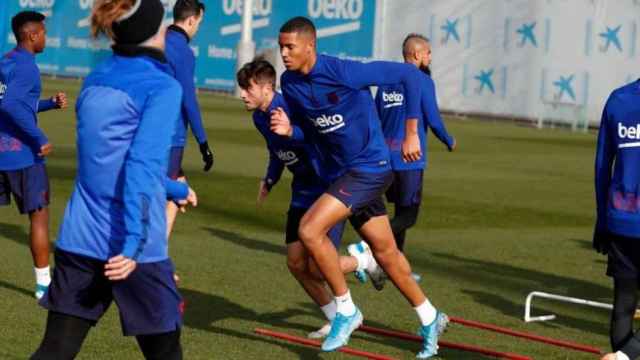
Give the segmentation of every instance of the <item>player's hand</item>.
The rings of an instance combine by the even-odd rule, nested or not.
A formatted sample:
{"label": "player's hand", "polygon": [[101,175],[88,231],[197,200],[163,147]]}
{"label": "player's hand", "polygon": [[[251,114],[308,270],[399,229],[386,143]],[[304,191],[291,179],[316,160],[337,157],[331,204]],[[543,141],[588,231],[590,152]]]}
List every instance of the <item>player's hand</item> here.
{"label": "player's hand", "polygon": [[179,200],[178,203],[177,201],[180,211],[185,214],[187,205],[191,205],[193,207],[197,207],[198,202],[197,197],[197,195],[193,189],[189,187],[189,192],[187,198],[183,200]]}
{"label": "player's hand", "polygon": [[264,201],[268,195],[269,191],[265,181],[261,180],[259,185],[259,189],[256,202],[257,206],[261,206]]}
{"label": "player's hand", "polygon": [[418,118],[411,118],[406,120],[405,127],[405,138],[402,144],[402,156],[404,162],[411,162],[418,161],[422,156],[419,136],[418,133]]}
{"label": "player's hand", "polygon": [[67,107],[68,105],[67,97],[65,93],[63,92],[57,92],[51,99],[56,105],[58,108],[63,109]]}
{"label": "player's hand", "polygon": [[273,133],[283,136],[291,137],[293,133],[293,129],[291,125],[290,121],[286,113],[281,107],[279,107],[271,111],[270,128]]}
{"label": "player's hand", "polygon": [[48,156],[53,150],[52,144],[50,143],[46,143],[40,147],[40,151],[38,154],[38,156],[43,157]]}
{"label": "player's hand", "polygon": [[610,249],[611,243],[610,237],[606,231],[596,229],[594,232],[592,245],[595,250],[600,254],[607,255]]}
{"label": "player's hand", "polygon": [[203,171],[207,172],[211,169],[214,163],[214,157],[213,153],[210,148],[207,141],[206,141],[201,144],[199,144],[199,149],[202,156],[202,161],[204,162],[204,166]]}
{"label": "player's hand", "polygon": [[609,354],[605,354],[601,359],[602,360],[615,360],[617,359],[617,355],[614,353],[607,353]]}
{"label": "player's hand", "polygon": [[135,260],[122,256],[124,255],[119,255],[114,257],[110,258],[105,266],[105,275],[109,280],[114,281],[123,280],[127,278],[136,268],[137,264]]}
{"label": "player's hand", "polygon": [[450,148],[449,149],[450,152],[452,152],[456,150],[457,146],[457,141],[454,137],[453,142]]}

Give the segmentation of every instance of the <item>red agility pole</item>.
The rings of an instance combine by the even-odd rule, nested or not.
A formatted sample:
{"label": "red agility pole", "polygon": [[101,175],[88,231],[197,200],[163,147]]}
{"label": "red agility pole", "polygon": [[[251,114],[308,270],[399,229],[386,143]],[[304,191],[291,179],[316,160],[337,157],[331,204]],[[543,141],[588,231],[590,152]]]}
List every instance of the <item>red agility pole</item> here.
{"label": "red agility pole", "polygon": [[[459,350],[478,353],[484,355],[502,359],[517,360],[532,360],[532,358],[517,354],[496,351],[469,345],[459,344],[439,340],[438,345],[444,347]],[[368,333],[396,338],[416,342],[422,343],[423,339],[419,336],[399,331],[382,329],[363,325],[358,330]]]}
{"label": "red agility pole", "polygon": [[[257,328],[253,330],[260,335],[268,336],[284,340],[291,342],[309,346],[318,347],[321,345],[319,341],[312,340],[291,335],[284,333],[269,330],[265,329]],[[393,358],[386,356],[368,352],[364,351],[357,350],[350,348],[346,347],[342,347],[336,351],[356,356],[376,360],[394,360]]]}
{"label": "red agility pole", "polygon": [[465,326],[487,330],[512,336],[557,346],[594,354],[602,354],[601,350],[590,346],[566,341],[559,340],[541,336],[509,329],[490,324],[467,320],[455,317],[450,317],[451,322],[460,324]]}

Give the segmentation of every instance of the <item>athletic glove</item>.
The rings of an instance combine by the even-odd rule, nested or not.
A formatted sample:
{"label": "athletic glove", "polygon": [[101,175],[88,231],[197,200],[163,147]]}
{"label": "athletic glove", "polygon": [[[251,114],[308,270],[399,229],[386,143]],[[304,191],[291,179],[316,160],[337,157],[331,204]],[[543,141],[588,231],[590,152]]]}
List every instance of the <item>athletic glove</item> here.
{"label": "athletic glove", "polygon": [[606,231],[596,229],[594,232],[593,241],[593,247],[597,252],[602,254],[607,255],[610,249],[611,241]]}
{"label": "athletic glove", "polygon": [[199,149],[202,156],[202,160],[205,164],[203,169],[205,172],[209,171],[212,167],[214,163],[214,156],[209,146],[207,141],[204,142],[200,144],[199,145]]}

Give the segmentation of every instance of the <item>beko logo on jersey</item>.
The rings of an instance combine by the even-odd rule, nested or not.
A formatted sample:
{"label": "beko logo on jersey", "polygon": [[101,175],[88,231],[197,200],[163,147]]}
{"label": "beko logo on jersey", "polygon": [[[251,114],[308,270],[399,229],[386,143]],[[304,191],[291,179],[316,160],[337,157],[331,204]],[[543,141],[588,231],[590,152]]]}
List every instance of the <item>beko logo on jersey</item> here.
{"label": "beko logo on jersey", "polygon": [[276,154],[281,161],[285,163],[288,166],[298,162],[298,159],[296,155],[293,151],[286,151],[280,150],[276,152]]}
{"label": "beko logo on jersey", "polygon": [[0,82],[0,100],[3,99],[7,89],[7,86],[3,83]]}
{"label": "beko logo on jersey", "polygon": [[633,126],[629,127],[624,126],[622,123],[618,123],[618,134],[620,138],[636,139],[640,139],[640,124],[637,124],[634,128]]}
{"label": "beko logo on jersey", "polygon": [[384,108],[387,108],[404,105],[403,104],[404,97],[402,93],[395,92],[388,93],[383,91],[382,95],[383,101],[387,104],[385,104]]}
{"label": "beko logo on jersey", "polygon": [[320,133],[324,134],[332,132],[344,126],[345,126],[344,119],[342,115],[338,114],[330,115],[326,115],[324,114],[314,119],[311,119],[316,128],[318,128]]}
{"label": "beko logo on jersey", "polygon": [[[620,139],[639,140],[640,138],[640,124],[633,126],[628,127],[622,124],[623,123],[618,123],[618,134]],[[640,147],[640,142],[637,141],[635,142],[620,143],[618,146],[619,148],[623,148]]]}
{"label": "beko logo on jersey", "polygon": [[82,10],[86,10],[92,8],[94,0],[79,0],[79,6]]}
{"label": "beko logo on jersey", "polygon": [[359,19],[363,13],[364,7],[363,0],[308,0],[308,12],[311,18],[318,18],[321,16],[327,19],[341,19],[352,20]]}

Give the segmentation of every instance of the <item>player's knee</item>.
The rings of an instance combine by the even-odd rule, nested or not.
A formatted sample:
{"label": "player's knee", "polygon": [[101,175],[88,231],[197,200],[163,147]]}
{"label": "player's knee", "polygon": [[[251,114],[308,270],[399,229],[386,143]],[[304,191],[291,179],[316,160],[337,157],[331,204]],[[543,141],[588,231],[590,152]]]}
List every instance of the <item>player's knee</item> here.
{"label": "player's knee", "polygon": [[296,258],[288,258],[287,261],[287,265],[289,270],[296,278],[302,275],[306,270],[307,265],[305,260],[304,259]]}
{"label": "player's knee", "polygon": [[321,243],[322,239],[321,233],[317,231],[314,226],[312,226],[307,223],[301,223],[298,230],[298,235],[300,239],[305,245],[308,248],[317,246]]}

